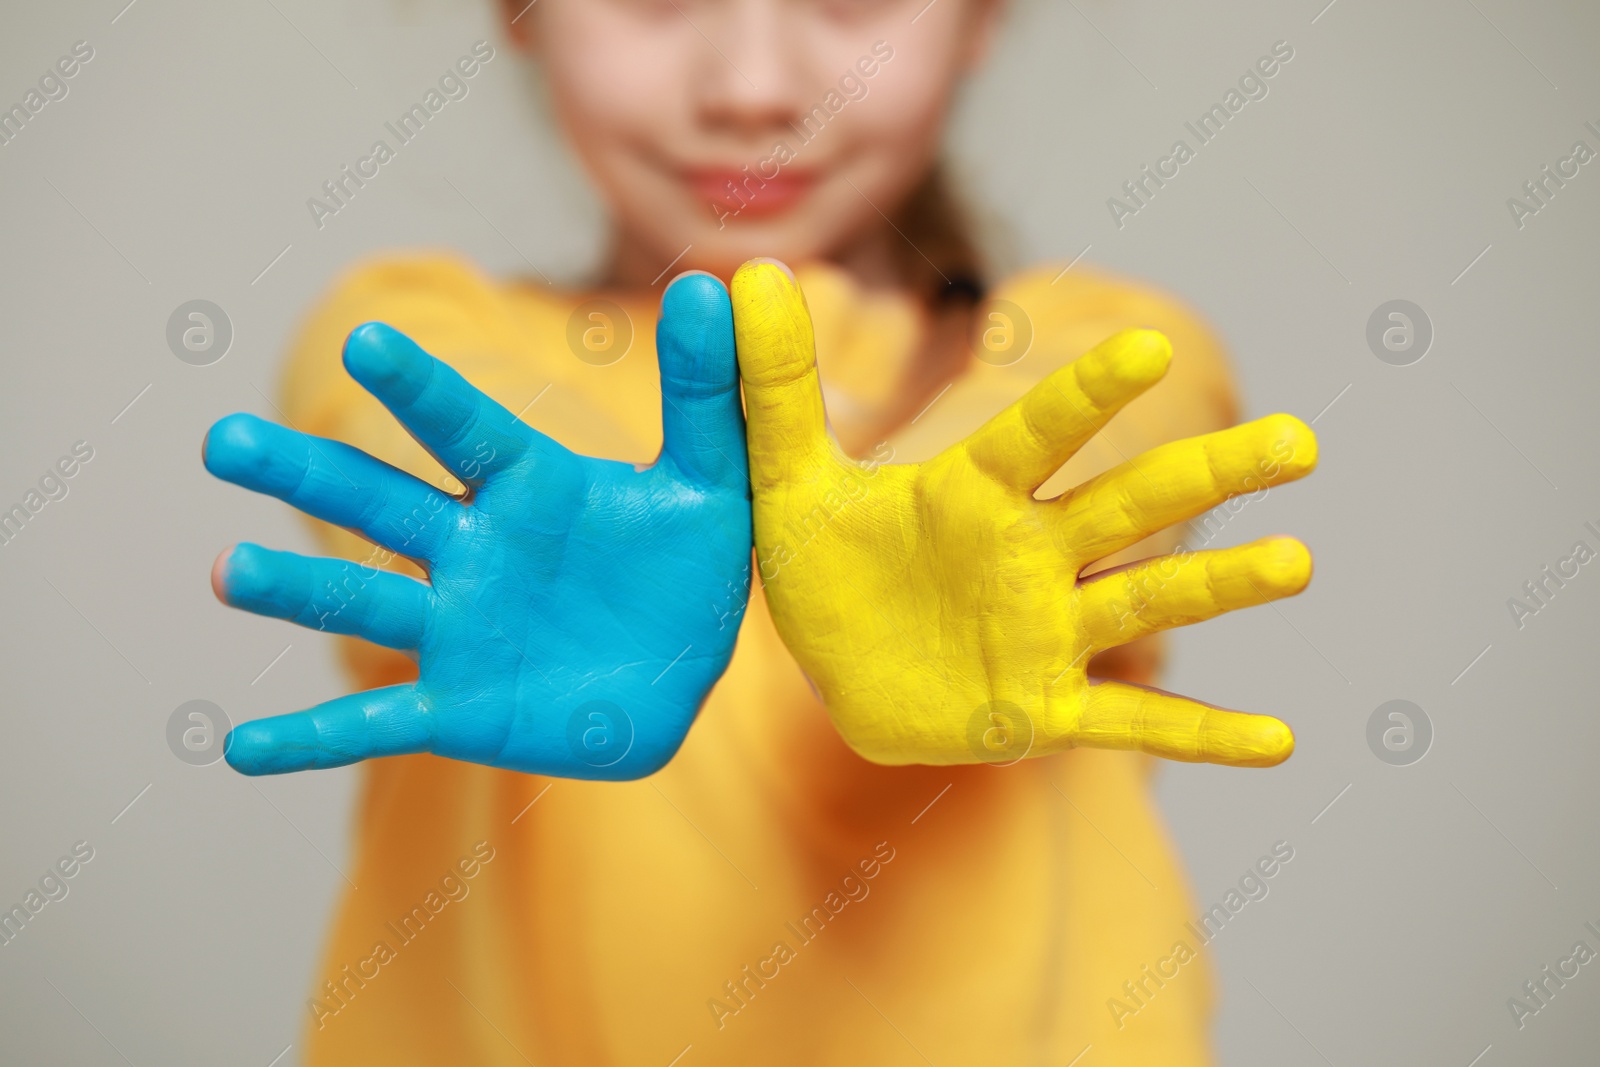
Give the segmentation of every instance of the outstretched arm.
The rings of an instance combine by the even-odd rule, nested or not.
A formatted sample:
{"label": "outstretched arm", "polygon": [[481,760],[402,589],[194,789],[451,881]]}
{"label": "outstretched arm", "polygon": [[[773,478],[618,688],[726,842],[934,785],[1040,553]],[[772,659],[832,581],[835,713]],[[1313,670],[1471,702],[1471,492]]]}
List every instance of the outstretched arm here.
{"label": "outstretched arm", "polygon": [[207,434],[205,465],[218,477],[279,498],[420,565],[427,582],[342,560],[308,558],[243,544],[220,557],[212,578],[220,598],[234,606],[403,650],[418,660],[419,680],[344,697],[303,712],[243,724],[230,735],[226,752],[232,766],[251,775],[341,765],[374,756],[424,752],[524,771],[585,778],[624,779],[651,773],[674,755],[705,696],[728,663],[736,630],[710,609],[742,586],[751,540],[743,432],[727,293],[716,279],[695,273],[676,280],[664,295],[657,344],[663,395],[664,452],[650,468],[578,456],[524,424],[401,334],[376,322],[357,328],[346,343],[344,364],[435,459],[468,487],[463,498],[452,497],[347,445],[291,431],[248,415],[229,416]]}

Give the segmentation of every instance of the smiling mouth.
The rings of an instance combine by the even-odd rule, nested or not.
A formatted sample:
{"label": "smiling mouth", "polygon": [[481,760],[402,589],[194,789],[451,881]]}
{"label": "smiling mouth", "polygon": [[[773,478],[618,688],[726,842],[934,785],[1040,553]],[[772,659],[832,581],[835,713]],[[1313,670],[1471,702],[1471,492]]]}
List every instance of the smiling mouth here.
{"label": "smiling mouth", "polygon": [[818,183],[816,173],[782,168],[772,177],[764,177],[757,168],[706,167],[685,169],[682,173],[686,184],[696,198],[708,204],[720,219],[767,217],[789,211]]}

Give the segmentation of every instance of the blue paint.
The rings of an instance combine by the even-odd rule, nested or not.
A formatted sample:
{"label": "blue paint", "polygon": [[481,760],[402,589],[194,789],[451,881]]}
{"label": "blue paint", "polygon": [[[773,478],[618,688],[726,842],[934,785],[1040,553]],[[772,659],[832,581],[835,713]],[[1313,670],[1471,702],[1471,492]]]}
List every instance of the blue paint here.
{"label": "blue paint", "polygon": [[471,488],[468,500],[458,500],[350,446],[298,433],[243,413],[221,419],[206,436],[205,466],[219,478],[284,500],[310,515],[360,532],[381,547],[419,562],[430,583],[349,561],[309,558],[242,543],[226,560],[222,580],[226,601],[239,608],[408,651],[419,663],[419,681],[335,699],[310,710],[242,724],[227,738],[226,759],[236,770],[253,775],[338,766],[376,756],[423,752],[520,771],[589,779],[623,780],[654,773],[674,755],[711,687],[727,666],[747,600],[752,544],[749,490],[730,301],[722,284],[707,274],[690,274],[668,286],[656,335],[663,393],[664,449],[655,465],[640,472],[631,464],[579,456],[527,426],[394,329],[374,322],[355,329],[345,345],[344,366],[446,467]]}

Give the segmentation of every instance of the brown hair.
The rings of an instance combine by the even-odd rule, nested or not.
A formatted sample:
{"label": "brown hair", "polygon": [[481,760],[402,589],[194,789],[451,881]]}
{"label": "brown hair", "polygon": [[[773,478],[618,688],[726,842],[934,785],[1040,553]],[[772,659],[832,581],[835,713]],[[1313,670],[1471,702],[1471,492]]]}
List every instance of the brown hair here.
{"label": "brown hair", "polygon": [[912,290],[924,295],[930,304],[975,303],[982,299],[988,283],[986,259],[974,235],[974,226],[968,210],[954,190],[945,165],[936,162],[901,206],[894,223],[906,240],[896,245],[896,265]]}

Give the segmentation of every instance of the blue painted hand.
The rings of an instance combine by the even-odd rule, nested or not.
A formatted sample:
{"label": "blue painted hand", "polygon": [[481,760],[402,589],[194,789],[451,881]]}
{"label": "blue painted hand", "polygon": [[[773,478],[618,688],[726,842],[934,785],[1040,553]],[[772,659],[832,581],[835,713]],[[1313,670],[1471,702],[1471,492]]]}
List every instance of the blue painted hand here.
{"label": "blue painted hand", "polygon": [[242,724],[227,738],[226,759],[238,772],[262,774],[339,766],[370,757],[425,752],[514,770],[587,779],[630,780],[656,771],[675,754],[707,693],[728,664],[747,597],[752,541],[746,454],[728,293],[709,275],[691,273],[668,286],[657,334],[663,397],[663,453],[651,468],[576,455],[523,423],[400,333],[377,322],[356,328],[344,346],[345,369],[469,488],[459,500],[348,445],[304,435],[243,413],[221,419],[206,436],[205,466],[220,478],[285,501],[319,519],[358,531],[378,546],[418,562],[429,582],[341,560],[310,558],[242,543],[219,559],[213,579],[219,597],[232,606],[406,651],[419,662],[419,681],[341,697],[306,711]]}

